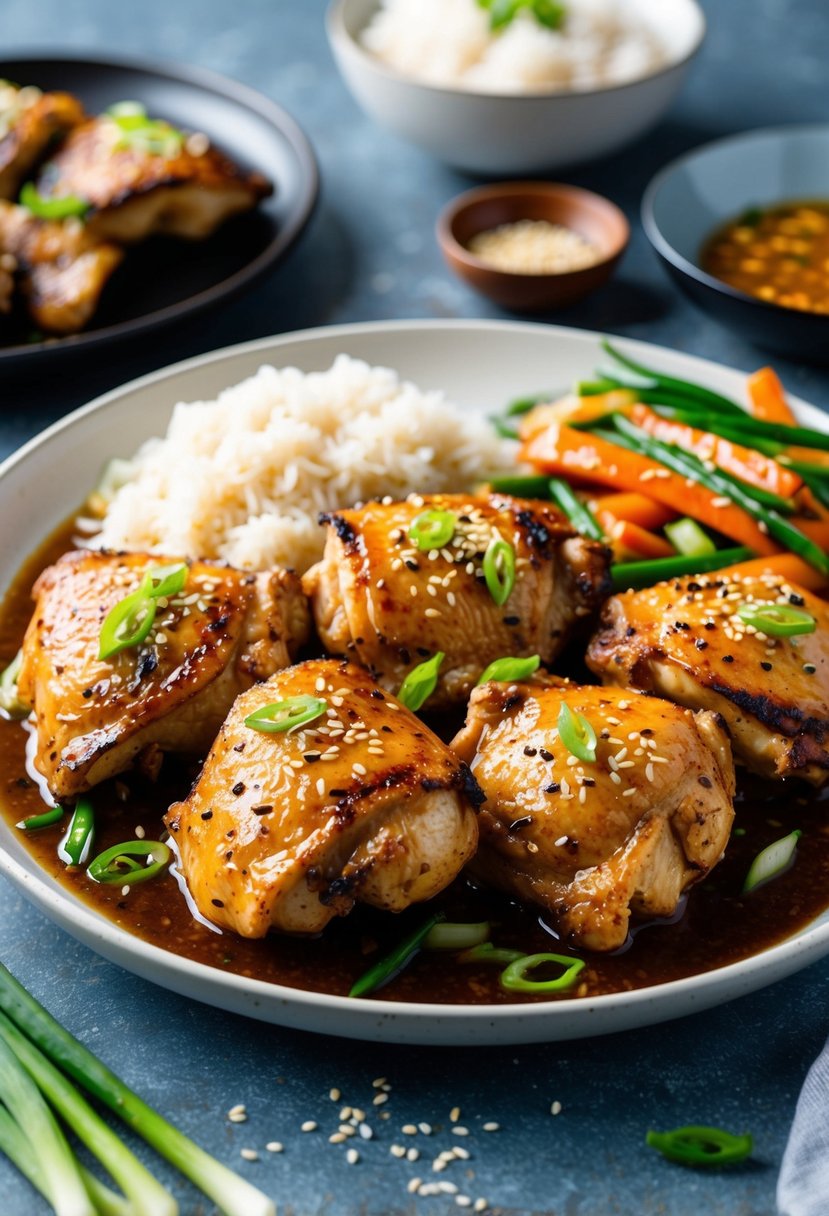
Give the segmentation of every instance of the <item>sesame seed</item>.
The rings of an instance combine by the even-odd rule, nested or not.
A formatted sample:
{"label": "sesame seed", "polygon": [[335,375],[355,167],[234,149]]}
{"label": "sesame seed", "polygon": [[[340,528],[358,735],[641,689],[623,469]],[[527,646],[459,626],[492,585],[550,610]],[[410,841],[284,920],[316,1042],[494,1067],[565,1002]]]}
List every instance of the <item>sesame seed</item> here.
{"label": "sesame seed", "polygon": [[407,1191],[411,1194],[417,1193],[422,1185],[422,1180],[416,1177],[410,1179],[407,1185]]}
{"label": "sesame seed", "polygon": [[457,1123],[460,1117],[461,1112],[460,1108],[456,1106],[451,1110],[449,1118],[451,1123]]}
{"label": "sesame seed", "polygon": [[611,771],[609,774],[611,781],[615,784],[621,784],[622,779],[617,772]]}
{"label": "sesame seed", "polygon": [[324,779],[319,777],[316,782],[316,789],[319,796],[324,796],[325,792],[325,783]]}
{"label": "sesame seed", "polygon": [[356,1134],[356,1129],[351,1123],[341,1123],[338,1130],[346,1137],[351,1137]]}
{"label": "sesame seed", "polygon": [[341,1121],[347,1120],[352,1116],[353,1110],[352,1106],[347,1105],[342,1107],[339,1113],[339,1117]]}
{"label": "sesame seed", "polygon": [[417,1125],[421,1133],[428,1136],[432,1134],[432,1128],[430,1124],[425,1122],[421,1122]]}
{"label": "sesame seed", "polygon": [[336,1132],[329,1136],[329,1143],[334,1144],[344,1143],[347,1138],[344,1133],[340,1132]]}
{"label": "sesame seed", "polygon": [[452,1134],[459,1136],[464,1137],[469,1135],[469,1131],[466,1127],[458,1125],[452,1128]]}
{"label": "sesame seed", "polygon": [[560,1101],[556,1100],[551,1105],[551,1115],[556,1116],[561,1113],[562,1109],[562,1105]]}
{"label": "sesame seed", "polygon": [[405,1135],[416,1135],[418,1130],[414,1124],[406,1124],[401,1128],[401,1132]]}
{"label": "sesame seed", "polygon": [[371,1140],[374,1134],[372,1128],[366,1123],[361,1123],[358,1128],[359,1136],[365,1140]]}
{"label": "sesame seed", "polygon": [[633,796],[636,792],[635,787],[629,787],[622,792],[622,797],[629,797]]}
{"label": "sesame seed", "polygon": [[240,1156],[247,1161],[255,1161],[259,1160],[259,1155],[254,1149],[246,1148],[242,1148],[240,1151]]}
{"label": "sesame seed", "polygon": [[497,1122],[491,1121],[483,1124],[483,1131],[488,1132],[496,1132],[500,1130],[500,1126]]}
{"label": "sesame seed", "polygon": [[[381,1092],[376,1094],[373,1100],[373,1106],[380,1106],[388,1101],[388,1093]],[[364,775],[366,770],[361,766],[354,765],[355,771],[360,771]]]}
{"label": "sesame seed", "polygon": [[455,1195],[458,1193],[458,1188],[454,1183],[447,1181],[442,1181],[437,1184],[439,1192],[444,1194]]}
{"label": "sesame seed", "polygon": [[485,1211],[489,1205],[487,1200],[482,1197],[476,1199],[472,1210],[477,1213],[481,1213]]}
{"label": "sesame seed", "polygon": [[452,1151],[452,1156],[457,1159],[462,1160],[470,1160],[470,1154],[468,1150],[460,1146],[455,1146]]}
{"label": "sesame seed", "polygon": [[235,1122],[243,1122],[247,1120],[246,1107],[242,1104],[237,1104],[230,1109],[227,1116],[230,1121]]}
{"label": "sesame seed", "polygon": [[410,1162],[414,1162],[418,1160],[420,1156],[420,1151],[416,1148],[412,1147],[406,1151],[406,1159]]}
{"label": "sesame seed", "polygon": [[346,1154],[346,1159],[349,1165],[356,1165],[360,1160],[360,1154],[356,1148],[350,1148]]}
{"label": "sesame seed", "polygon": [[390,1154],[394,1157],[398,1159],[404,1158],[406,1154],[406,1150],[403,1146],[396,1144],[392,1144],[390,1148]]}
{"label": "sesame seed", "polygon": [[332,1102],[339,1102],[341,1097],[341,1093],[339,1089],[333,1087],[329,1092],[329,1097]]}
{"label": "sesame seed", "polygon": [[278,1141],[271,1141],[266,1144],[266,1151],[273,1153],[280,1153],[284,1151],[284,1147],[282,1143]]}
{"label": "sesame seed", "polygon": [[424,616],[428,618],[435,618],[440,616],[441,614],[440,610],[435,608],[427,608],[424,613]]}
{"label": "sesame seed", "polygon": [[358,1108],[353,1108],[352,1117],[353,1121],[357,1123],[362,1123],[365,1119],[365,1113],[362,1109]]}
{"label": "sesame seed", "polygon": [[305,1133],[309,1133],[317,1130],[318,1125],[314,1120],[309,1120],[302,1123],[300,1130]]}
{"label": "sesame seed", "polygon": [[470,1197],[463,1194],[455,1196],[455,1202],[457,1206],[464,1208],[471,1207],[472,1201]]}
{"label": "sesame seed", "polygon": [[135,837],[139,839],[144,839],[146,835],[145,829],[141,825],[137,825],[134,830]]}
{"label": "sesame seed", "polygon": [[121,895],[125,897],[130,893],[130,885],[126,885],[121,888]]}

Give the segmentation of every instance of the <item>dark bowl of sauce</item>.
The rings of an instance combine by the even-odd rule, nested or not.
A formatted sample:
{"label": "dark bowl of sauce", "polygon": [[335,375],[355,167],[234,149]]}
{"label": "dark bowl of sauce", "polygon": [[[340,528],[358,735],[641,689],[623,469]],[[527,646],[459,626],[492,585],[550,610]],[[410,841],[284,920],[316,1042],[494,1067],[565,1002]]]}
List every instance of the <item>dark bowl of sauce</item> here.
{"label": "dark bowl of sauce", "polygon": [[829,364],[829,124],[759,130],[711,143],[678,159],[653,178],[642,200],[642,219],[647,234],[670,276],[694,303],[749,342],[790,358],[814,364]]}

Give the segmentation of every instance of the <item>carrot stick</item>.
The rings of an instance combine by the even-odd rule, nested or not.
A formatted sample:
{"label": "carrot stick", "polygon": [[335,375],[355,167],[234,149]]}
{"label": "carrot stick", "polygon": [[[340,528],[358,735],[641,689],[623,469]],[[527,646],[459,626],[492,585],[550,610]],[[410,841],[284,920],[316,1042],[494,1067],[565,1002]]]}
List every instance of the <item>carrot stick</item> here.
{"label": "carrot stick", "polygon": [[636,401],[636,395],[632,390],[620,389],[605,394],[583,397],[570,395],[557,401],[538,405],[522,417],[519,424],[519,434],[522,440],[526,442],[535,434],[552,424],[571,424],[577,422],[591,422],[613,411],[626,409]]}
{"label": "carrot stick", "polygon": [[813,517],[820,520],[829,520],[829,511],[816,497],[810,487],[804,484],[795,497],[798,511],[804,511]]}
{"label": "carrot stick", "polygon": [[822,519],[817,520],[793,516],[790,521],[805,534],[823,548],[825,552],[829,553],[829,521]]}
{"label": "carrot stick", "polygon": [[740,444],[684,423],[663,418],[646,406],[638,404],[630,412],[631,420],[656,438],[691,452],[702,460],[711,461],[720,468],[749,484],[789,498],[801,487],[803,481],[799,475],[761,453]]}
{"label": "carrot stick", "polygon": [[732,502],[723,500],[706,488],[666,468],[656,461],[623,448],[590,433],[576,431],[566,426],[552,425],[522,446],[520,459],[547,473],[605,484],[624,491],[647,491],[648,495],[681,514],[688,515],[761,554],[779,553],[779,546],[764,533],[750,515]]}
{"label": "carrot stick", "polygon": [[816,593],[824,592],[829,586],[829,580],[813,567],[794,554],[782,553],[776,555],[752,559],[717,572],[717,574],[737,575],[746,578],[755,578],[767,572],[780,576],[795,585]]}
{"label": "carrot stick", "polygon": [[615,561],[622,562],[633,560],[668,557],[675,554],[675,549],[666,539],[630,521],[616,519],[607,512],[600,512],[599,519],[610,541]]}
{"label": "carrot stick", "polygon": [[795,425],[796,419],[787,401],[781,381],[775,371],[770,367],[763,367],[748,378],[748,391],[752,415],[756,418],[764,421]]}
{"label": "carrot stick", "polygon": [[601,495],[595,499],[594,511],[598,513],[604,512],[618,520],[626,521],[651,530],[659,529],[676,517],[676,513],[658,502],[639,493],[632,492],[606,495]]}

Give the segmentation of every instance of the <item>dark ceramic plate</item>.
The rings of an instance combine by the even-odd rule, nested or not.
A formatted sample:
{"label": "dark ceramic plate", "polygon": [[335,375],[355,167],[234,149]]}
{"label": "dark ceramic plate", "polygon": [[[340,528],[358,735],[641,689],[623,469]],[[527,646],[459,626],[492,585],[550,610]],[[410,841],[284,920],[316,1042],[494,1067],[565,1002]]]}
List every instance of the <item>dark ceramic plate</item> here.
{"label": "dark ceramic plate", "polygon": [[274,194],[254,212],[232,219],[207,240],[192,243],[157,237],[132,250],[107,286],[93,320],[82,333],[64,338],[35,340],[23,329],[14,330],[5,343],[0,338],[0,366],[88,349],[176,322],[229,299],[269,272],[297,239],[311,215],[318,192],[318,172],[313,152],[302,130],[286,112],[261,94],[211,71],[183,65],[124,59],[105,60],[63,57],[24,57],[0,61],[0,78],[76,94],[92,114],[121,99],[140,100],[150,112],[186,130],[201,131],[243,167],[260,171],[275,185]]}

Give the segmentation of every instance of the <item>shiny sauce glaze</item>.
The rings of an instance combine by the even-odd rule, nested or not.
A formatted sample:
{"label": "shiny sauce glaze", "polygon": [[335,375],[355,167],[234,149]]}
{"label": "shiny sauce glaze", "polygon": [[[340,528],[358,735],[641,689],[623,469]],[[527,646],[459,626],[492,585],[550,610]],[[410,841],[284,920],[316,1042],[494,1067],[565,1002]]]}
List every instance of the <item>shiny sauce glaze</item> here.
{"label": "shiny sauce glaze", "polygon": [[[761,784],[742,779],[737,804],[736,830],[722,864],[686,898],[673,920],[636,925],[624,949],[610,956],[581,954],[587,963],[576,988],[553,999],[563,1000],[646,987],[705,972],[748,957],[796,933],[829,906],[829,803],[802,784]],[[312,940],[277,936],[251,941],[213,931],[193,918],[175,878],[169,873],[123,893],[122,887],[94,884],[83,870],[66,869],[57,856],[57,846],[69,817],[62,824],[25,836],[25,844],[40,866],[72,894],[126,931],[168,951],[225,971],[306,990],[343,995],[369,966],[425,919],[423,906],[395,916],[359,907]],[[168,803],[185,796],[199,765],[167,757],[158,783],[152,785],[134,773],[96,787],[92,794],[98,828],[94,851],[134,838],[139,827],[149,839],[158,838]],[[459,963],[453,954],[422,952],[403,973],[375,995],[376,999],[471,1004],[509,1004],[551,999],[506,992],[498,986],[499,967]],[[538,909],[521,906],[460,879],[434,903],[450,920],[491,921],[493,942],[525,952],[565,952]],[[26,765],[26,727],[0,719],[0,808],[8,826],[44,810],[44,800]],[[0,613],[0,660],[4,665],[16,654],[31,613],[30,588],[39,571],[73,546],[70,524],[57,531],[27,562],[7,594]],[[803,833],[793,866],[785,875],[744,897],[739,892],[752,859],[762,848],[796,827]]]}

